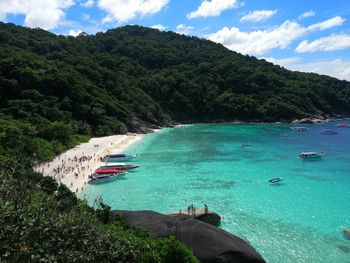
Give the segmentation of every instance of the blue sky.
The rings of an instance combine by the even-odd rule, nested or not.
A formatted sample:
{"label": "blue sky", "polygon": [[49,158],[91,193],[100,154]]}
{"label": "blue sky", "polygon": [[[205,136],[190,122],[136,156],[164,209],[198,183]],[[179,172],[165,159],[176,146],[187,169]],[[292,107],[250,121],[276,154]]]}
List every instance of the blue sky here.
{"label": "blue sky", "polygon": [[350,80],[350,1],[342,0],[311,0],[307,1],[295,0],[168,0],[0,0],[0,20],[30,27],[41,27],[57,34],[74,35],[84,32],[90,34],[129,24],[135,24],[157,28],[164,31],[174,31],[182,34],[193,35],[221,43],[231,50],[265,59],[288,69],[326,74],[342,79]]}

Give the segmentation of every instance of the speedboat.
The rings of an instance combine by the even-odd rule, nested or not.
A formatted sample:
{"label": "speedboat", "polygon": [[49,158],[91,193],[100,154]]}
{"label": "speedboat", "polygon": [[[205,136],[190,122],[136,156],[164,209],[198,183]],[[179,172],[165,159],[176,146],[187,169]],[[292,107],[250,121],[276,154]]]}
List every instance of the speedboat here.
{"label": "speedboat", "polygon": [[321,130],[320,132],[321,134],[332,135],[336,134],[339,132],[332,130]]}
{"label": "speedboat", "polygon": [[103,166],[99,167],[99,169],[112,169],[125,170],[129,170],[134,169],[140,167],[140,165],[136,165],[123,163],[112,162],[108,162]]}
{"label": "speedboat", "polygon": [[350,127],[350,125],[349,124],[341,123],[339,124],[337,124],[336,127],[342,128],[346,128]]}
{"label": "speedboat", "polygon": [[115,162],[117,160],[125,160],[132,159],[138,156],[135,154],[109,154],[111,155],[107,155],[104,157],[104,161],[109,162]]}
{"label": "speedboat", "polygon": [[122,176],[128,173],[124,171],[122,171],[119,169],[110,168],[108,169],[99,169],[95,170],[95,173],[89,176],[90,180],[89,181],[90,184],[96,184],[114,180],[115,179],[119,176]]}
{"label": "speedboat", "polygon": [[308,160],[312,160],[319,159],[325,154],[322,152],[319,153],[315,152],[301,152],[303,153],[299,154],[299,158],[301,159]]}
{"label": "speedboat", "polygon": [[128,173],[126,172],[125,172],[119,169],[112,168],[110,169],[99,169],[95,170],[95,173],[98,174],[113,174],[124,175]]}
{"label": "speedboat", "polygon": [[95,173],[91,175],[90,174],[90,179],[88,183],[91,184],[95,184],[102,183],[115,180],[120,174],[118,173],[105,173],[99,174]]}
{"label": "speedboat", "polygon": [[308,128],[304,127],[291,127],[289,128],[295,131],[304,132],[308,130]]}
{"label": "speedboat", "polygon": [[280,182],[284,179],[282,177],[279,177],[271,179],[268,181],[270,184],[275,184]]}

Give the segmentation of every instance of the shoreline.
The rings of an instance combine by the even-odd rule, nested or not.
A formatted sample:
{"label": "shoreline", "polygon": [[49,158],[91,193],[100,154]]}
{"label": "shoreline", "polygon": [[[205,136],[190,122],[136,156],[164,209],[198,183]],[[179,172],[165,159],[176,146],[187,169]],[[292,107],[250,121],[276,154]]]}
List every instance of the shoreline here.
{"label": "shoreline", "polygon": [[[117,153],[121,153],[129,148],[133,144],[143,139],[144,134],[129,134],[125,135],[115,135],[103,137],[99,137],[91,138],[88,142],[77,145],[75,148],[70,149],[59,155],[49,162],[45,162],[38,165],[34,168],[35,171],[40,172],[45,176],[50,176],[56,179],[60,183],[65,184],[71,191],[77,195],[83,191],[89,180],[89,175],[93,173],[99,166],[103,165],[103,163],[100,159],[113,152]],[[154,130],[155,134],[160,130]]]}
{"label": "shoreline", "polygon": [[[89,180],[89,175],[93,173],[98,167],[105,163],[99,160],[112,152],[121,153],[126,150],[133,144],[143,139],[144,134],[134,133],[129,133],[125,135],[116,135],[101,137],[97,137],[91,138],[88,142],[80,144],[73,148],[57,156],[51,161],[42,163],[34,167],[34,170],[41,173],[45,176],[50,176],[56,179],[60,183],[65,184],[71,191],[77,195],[83,191]],[[176,124],[167,128],[181,128],[198,124],[234,124],[238,125],[251,124],[281,124],[284,122],[255,122],[234,121],[230,122],[212,122],[208,123],[204,122],[192,123],[186,123]],[[332,119],[328,119],[325,123],[339,120],[349,120],[349,118],[336,118]],[[156,129],[152,129],[152,133],[160,133],[162,129],[166,127]],[[324,124],[324,123],[306,123],[315,125]],[[303,124],[289,122],[287,124]]]}
{"label": "shoreline", "polygon": [[[344,120],[345,121],[349,121],[350,117],[345,117],[343,118],[329,118],[325,119],[309,118],[300,119],[300,120],[296,119],[292,121],[265,121],[261,120],[253,121],[247,121],[239,120],[231,121],[227,121],[221,120],[223,121],[193,122],[186,122],[178,124],[173,124],[175,125],[168,127],[171,128],[179,128],[193,125],[208,124],[232,124],[236,125],[255,124],[285,124],[298,125],[305,124],[314,125],[325,124],[331,122],[340,121]],[[310,122],[305,122],[305,120],[310,120]]]}

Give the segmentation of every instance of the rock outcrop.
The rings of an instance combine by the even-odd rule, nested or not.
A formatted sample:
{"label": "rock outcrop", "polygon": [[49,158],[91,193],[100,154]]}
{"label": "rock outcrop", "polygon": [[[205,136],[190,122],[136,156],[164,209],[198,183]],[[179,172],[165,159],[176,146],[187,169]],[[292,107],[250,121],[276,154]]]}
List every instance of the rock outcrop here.
{"label": "rock outcrop", "polygon": [[312,120],[308,118],[303,118],[305,119],[301,119],[299,122],[299,123],[304,124],[313,124],[313,121]]}
{"label": "rock outcrop", "polygon": [[319,118],[311,118],[313,119],[307,118],[303,118],[305,119],[297,120],[297,119],[292,121],[291,123],[296,124],[321,124],[329,122],[329,119]]}
{"label": "rock outcrop", "polygon": [[157,237],[163,237],[174,236],[190,248],[194,254],[201,262],[206,263],[262,263],[266,261],[245,241],[221,229],[195,219],[186,215],[182,215],[176,217],[165,215],[151,211],[114,211],[112,212],[123,217],[126,222],[130,227],[136,228],[148,228],[152,236]]}

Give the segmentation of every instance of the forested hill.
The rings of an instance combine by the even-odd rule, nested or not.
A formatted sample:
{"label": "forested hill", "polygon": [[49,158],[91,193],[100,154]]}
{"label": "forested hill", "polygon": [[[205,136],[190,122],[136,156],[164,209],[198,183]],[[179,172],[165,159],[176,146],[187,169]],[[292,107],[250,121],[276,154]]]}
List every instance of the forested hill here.
{"label": "forested hill", "polygon": [[65,129],[71,129],[73,133],[100,135],[112,134],[135,130],[139,120],[151,124],[164,124],[171,120],[182,122],[186,121],[249,120],[287,120],[317,114],[350,114],[350,83],[326,76],[288,71],[265,61],[233,52],[218,44],[202,39],[136,26],[128,26],[93,35],[82,34],[77,37],[58,36],[40,29],[30,29],[10,24],[0,23],[0,109],[3,118],[11,118],[34,124],[44,138],[50,129],[56,130],[58,125],[68,125]]}

